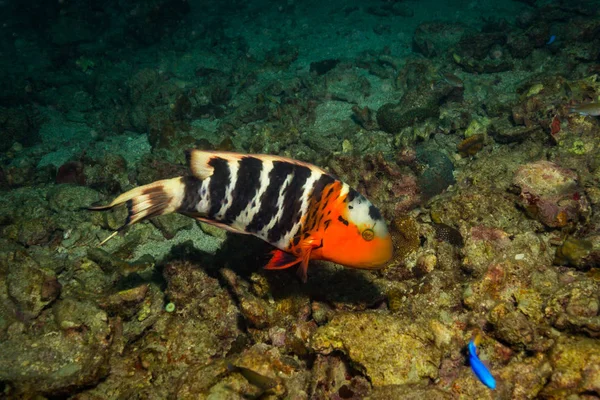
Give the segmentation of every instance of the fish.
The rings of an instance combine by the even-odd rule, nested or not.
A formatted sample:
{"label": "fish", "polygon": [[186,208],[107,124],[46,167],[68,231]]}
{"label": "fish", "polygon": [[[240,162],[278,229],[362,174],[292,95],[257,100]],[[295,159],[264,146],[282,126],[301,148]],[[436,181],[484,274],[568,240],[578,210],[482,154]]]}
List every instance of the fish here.
{"label": "fish", "polygon": [[495,379],[488,368],[485,365],[478,357],[477,352],[476,345],[480,340],[479,334],[475,339],[470,341],[468,344],[468,355],[469,363],[473,372],[482,383],[486,386],[492,390],[496,388],[496,383]]}
{"label": "fish", "polygon": [[570,110],[571,113],[577,113],[581,115],[588,116],[600,116],[600,102],[591,102],[593,103],[582,104],[575,106],[571,107]]}
{"label": "fish", "polygon": [[438,73],[441,79],[447,83],[451,86],[459,88],[463,88],[464,84],[462,80],[457,76],[449,72],[443,73],[440,71]]}
{"label": "fish", "polygon": [[251,384],[255,386],[264,391],[268,391],[275,388],[278,384],[277,380],[273,378],[263,375],[249,368],[241,366],[234,365],[228,361],[227,366],[227,370],[230,372],[238,372]]}
{"label": "fish", "polygon": [[285,269],[297,265],[299,277],[306,283],[309,260],[326,260],[352,268],[367,269],[380,269],[393,258],[393,246],[386,222],[379,209],[362,195],[348,185],[317,166],[283,157],[271,155],[257,155],[192,149],[185,153],[191,175],[161,180],[132,189],[118,196],[110,204],[88,207],[94,211],[105,211],[125,203],[128,213],[125,223],[102,243],[126,227],[147,219],[171,213],[178,213],[232,232],[254,235],[276,247],[265,267],[269,270]]}

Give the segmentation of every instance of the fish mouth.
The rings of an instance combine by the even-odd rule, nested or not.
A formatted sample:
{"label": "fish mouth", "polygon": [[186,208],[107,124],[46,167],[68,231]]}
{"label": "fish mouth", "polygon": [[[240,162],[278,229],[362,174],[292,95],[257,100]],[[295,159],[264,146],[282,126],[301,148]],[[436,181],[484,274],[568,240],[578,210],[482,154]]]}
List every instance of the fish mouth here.
{"label": "fish mouth", "polygon": [[351,268],[362,269],[375,270],[383,268],[393,259],[393,246],[391,238],[385,238],[383,239],[378,239],[378,243],[373,243],[366,249],[348,249],[343,258],[343,260],[331,260]]}

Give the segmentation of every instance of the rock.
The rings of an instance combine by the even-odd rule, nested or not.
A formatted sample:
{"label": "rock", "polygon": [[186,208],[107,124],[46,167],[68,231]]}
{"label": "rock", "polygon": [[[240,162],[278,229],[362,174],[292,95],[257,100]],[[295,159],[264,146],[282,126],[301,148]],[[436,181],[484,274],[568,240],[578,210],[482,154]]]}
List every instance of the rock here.
{"label": "rock", "polygon": [[514,310],[505,303],[501,303],[493,309],[490,313],[489,321],[494,324],[497,337],[504,342],[509,344],[513,347],[523,347],[530,351],[541,352],[548,350],[552,346],[553,341],[544,337],[540,331],[540,327],[528,318],[520,311]]}
{"label": "rock", "polygon": [[489,132],[497,143],[519,143],[535,135],[541,136],[542,130],[539,126],[525,127],[527,126],[513,126],[507,118],[500,118],[494,120],[490,126]]}
{"label": "rock", "polygon": [[455,183],[454,174],[454,166],[451,160],[442,152],[425,147],[420,146],[416,148],[417,167],[420,172],[418,178],[418,183],[420,191],[424,200],[426,200],[441,193],[451,185]]}
{"label": "rock", "polygon": [[369,400],[380,400],[399,399],[410,400],[431,399],[448,400],[455,399],[455,395],[451,392],[442,390],[442,389],[421,384],[416,384],[412,385],[409,384],[405,385],[392,385],[377,387],[364,399]]}
{"label": "rock", "polygon": [[535,47],[534,43],[530,40],[529,36],[524,33],[520,32],[510,32],[507,37],[506,45],[512,57],[522,59],[530,56]]}
{"label": "rock", "polygon": [[523,398],[537,398],[552,373],[552,368],[546,355],[542,353],[536,353],[533,357],[529,357],[522,360],[514,360],[505,368],[500,371],[497,375],[506,384],[501,388],[506,394],[502,397],[514,399]]}
{"label": "rock", "polygon": [[57,227],[57,224],[54,218],[45,216],[38,218],[33,218],[23,217],[16,220],[14,224],[7,226],[4,230],[4,235],[25,246],[42,245],[48,244],[52,239],[54,233]]}
{"label": "rock", "polygon": [[100,200],[100,194],[96,191],[85,186],[65,185],[59,185],[49,191],[49,201],[50,209],[59,213],[63,213],[66,211],[76,211],[82,208],[87,207]]}
{"label": "rock", "polygon": [[[416,175],[406,166],[400,166],[392,160],[388,160],[381,154],[375,155],[367,155],[362,160],[352,156],[340,155],[330,161],[329,166],[332,172],[341,178],[353,188],[367,196],[373,203],[377,204],[383,215],[389,218],[404,215],[410,210],[422,202]],[[412,164],[416,164],[416,154]],[[423,164],[427,164],[427,160],[423,159]]]}
{"label": "rock", "polygon": [[92,302],[86,301],[79,301],[71,298],[67,298],[58,302],[53,308],[55,320],[60,329],[64,331],[75,330],[89,329],[93,331],[102,331],[105,327],[107,320],[107,314],[96,307]]}
{"label": "rock", "polygon": [[[127,262],[118,256],[124,252],[122,247],[129,248],[128,244],[136,244],[134,240],[134,235],[128,235],[128,241],[118,250],[112,254],[99,248],[89,248],[87,252],[87,257],[99,266],[107,275],[126,276],[132,273],[140,271],[152,266],[155,263],[151,256],[143,256],[135,262]],[[130,255],[133,252],[129,252]]]}
{"label": "rock", "polygon": [[497,73],[512,70],[514,67],[512,61],[504,58],[492,59],[487,58],[483,60],[479,60],[468,56],[460,56],[454,52],[453,57],[456,64],[460,66],[465,71],[471,73]]}
{"label": "rock", "polygon": [[419,25],[415,30],[413,38],[413,50],[422,54],[427,57],[444,54],[448,48],[457,44],[467,29],[465,25],[435,21],[437,22],[425,22]]}
{"label": "rock", "polygon": [[325,302],[313,301],[311,305],[312,317],[317,324],[322,325],[326,323],[333,317],[334,313],[333,309]]}
{"label": "rock", "polygon": [[495,45],[504,45],[506,42],[506,34],[499,32],[495,32],[491,33],[480,33],[462,36],[457,46],[456,51],[461,57],[471,57],[477,60],[483,60],[488,55],[491,48]]}
{"label": "rock", "polygon": [[141,285],[130,289],[122,290],[108,296],[102,301],[100,303],[101,308],[113,314],[117,314],[128,320],[138,313],[142,307],[142,301],[144,301],[148,293],[149,285]]}
{"label": "rock", "polygon": [[177,398],[186,399],[198,399],[205,398],[210,393],[210,389],[227,375],[229,372],[226,359],[219,360],[207,365],[200,365],[196,364],[187,369],[183,375],[179,378],[177,383],[173,390]]}
{"label": "rock", "polygon": [[0,152],[5,152],[16,142],[26,146],[30,146],[40,141],[39,136],[39,128],[42,121],[37,111],[33,108],[29,106],[21,106],[9,108],[0,107],[0,125],[4,139],[0,143]]}
{"label": "rock", "polygon": [[333,355],[326,356],[318,354],[313,364],[310,388],[311,398],[316,399],[329,399],[338,397],[343,398],[355,398],[354,396],[361,398],[370,391],[370,385],[366,379],[360,375],[353,376],[353,370],[340,357]]}
{"label": "rock", "polygon": [[161,218],[152,218],[150,221],[157,229],[159,229],[165,238],[166,239],[171,239],[181,230],[188,230],[192,228],[194,223],[194,219],[178,214],[170,214],[159,217]]}
{"label": "rock", "polygon": [[323,75],[335,68],[340,61],[339,59],[327,59],[319,61],[311,62],[309,70],[316,75]]}
{"label": "rock", "polygon": [[528,232],[524,234],[517,234],[511,237],[507,232],[499,229],[482,226],[475,226],[470,229],[469,234],[466,238],[464,250],[465,259],[463,261],[462,268],[472,274],[478,275],[488,272],[492,264],[497,263],[513,268],[517,268],[517,264],[522,263],[528,265],[536,260],[540,263],[545,262],[550,264],[552,255],[548,250],[545,242],[532,232]]}
{"label": "rock", "polygon": [[432,345],[427,331],[415,325],[408,325],[404,322],[390,315],[380,314],[370,312],[360,313],[342,313],[334,316],[328,324],[318,329],[311,341],[312,349],[321,354],[330,354],[335,351],[339,351],[345,354],[357,368],[363,371],[368,376],[374,387],[417,383],[424,379],[436,379],[441,359],[441,351]]}
{"label": "rock", "polygon": [[256,296],[250,292],[248,284],[240,278],[232,271],[228,269],[224,269],[220,271],[223,277],[229,284],[236,296],[239,304],[239,309],[247,324],[253,328],[262,329],[273,326],[277,320],[281,320],[282,316],[275,308],[272,304],[261,298]]}
{"label": "rock", "polygon": [[232,367],[231,369],[240,373],[253,385],[263,391],[268,391],[275,395],[281,395],[285,393],[285,389],[283,385],[283,377],[289,376],[294,370],[293,366],[287,364],[281,355],[278,349],[269,346],[263,343],[259,343],[245,351],[231,363]]}
{"label": "rock", "polygon": [[574,332],[583,333],[595,338],[600,337],[600,286],[597,282],[587,279],[582,279],[558,289],[558,290],[547,303],[547,306],[544,308],[545,316],[556,329]]}
{"label": "rock", "polygon": [[177,398],[221,398],[234,399],[263,398],[284,398],[285,394],[296,396],[303,394],[305,396],[291,398],[306,398],[306,389],[308,374],[301,369],[302,364],[292,358],[281,354],[276,348],[261,343],[253,346],[234,357],[230,357],[226,360],[219,360],[207,366],[192,367],[181,378],[177,388]]}
{"label": "rock", "polygon": [[487,271],[490,263],[497,259],[499,255],[503,255],[507,249],[511,244],[508,233],[502,230],[494,228],[490,228],[482,226],[475,226],[470,229],[465,246],[465,254],[466,258],[463,263],[463,267],[469,272],[479,275]]}
{"label": "rock", "polygon": [[561,167],[554,163],[547,161],[538,161],[523,165],[517,170],[513,178],[513,184],[520,189],[519,203],[529,215],[549,227],[564,227],[569,223],[576,222],[590,215],[590,207],[577,181],[577,174],[573,171]]}
{"label": "rock", "polygon": [[[166,293],[152,283],[135,317],[128,321],[117,318],[114,336],[115,345],[122,354],[111,361],[112,373],[96,386],[80,394],[92,398],[109,399],[114,396],[106,394],[123,393],[145,398],[167,398],[180,390],[183,398],[186,392],[195,393],[207,391],[229,374],[225,360],[227,353],[238,354],[246,345],[246,337],[241,331],[239,325],[239,311],[228,291],[221,287],[218,280],[207,275],[199,265],[188,262],[174,261],[164,265],[163,274],[167,284]],[[177,306],[172,313],[164,309],[165,294],[167,300]],[[244,383],[249,390],[253,388],[243,377],[230,381]],[[139,299],[140,292],[134,292],[133,300]],[[205,372],[207,377],[196,375]],[[135,346],[127,345],[135,340]],[[199,398],[194,394],[189,398]]]}
{"label": "rock", "polygon": [[4,381],[16,394],[21,393],[30,395],[35,393],[47,395],[51,397],[62,396],[76,388],[94,385],[108,373],[108,360],[111,341],[111,331],[106,314],[90,303],[82,303],[70,299],[58,302],[54,309],[56,322],[61,328],[60,332],[53,331],[41,336],[37,335],[33,336],[21,335],[3,342],[0,354],[0,380]]}
{"label": "rock", "polygon": [[130,179],[127,168],[127,161],[121,155],[109,153],[89,160],[91,165],[85,165],[85,181],[87,185],[103,192],[112,193],[121,193],[130,188]]}
{"label": "rock", "polygon": [[421,122],[429,118],[434,118],[439,117],[440,107],[451,94],[454,90],[462,88],[456,88],[450,85],[435,85],[432,89],[426,81],[417,88],[406,92],[398,104],[389,103],[385,104],[378,109],[376,118],[379,125],[382,130],[389,133],[399,133],[402,129],[416,122]]}
{"label": "rock", "polygon": [[[514,204],[515,197],[504,190],[495,189],[478,191],[469,189],[448,192],[431,200],[428,205],[431,209],[431,217],[433,222],[446,224],[452,226],[457,221],[464,221],[468,226],[499,229],[509,234],[517,234],[523,232],[539,230],[544,226],[536,220],[526,218],[523,214]],[[491,197],[494,201],[490,202]]]}
{"label": "rock", "polygon": [[581,337],[571,338],[563,337],[554,347],[550,353],[550,362],[553,370],[549,381],[541,392],[539,397],[551,399],[563,399],[575,395],[600,397],[600,348],[596,340]]}
{"label": "rock", "polygon": [[[540,296],[548,292],[539,292],[546,287],[551,289],[552,281],[548,282],[545,275],[536,276],[537,283],[535,290],[531,289],[532,271],[540,265],[550,265],[550,255],[546,244],[531,232],[515,236],[512,240],[497,231],[498,237],[491,236],[493,231],[488,233],[491,243],[487,243],[482,233],[477,234],[481,239],[475,243],[471,242],[471,238],[467,239],[464,250],[465,256],[462,267],[470,273],[481,278],[466,285],[463,295],[463,304],[468,308],[478,312],[486,313],[502,302],[509,304],[516,302],[518,310],[532,320],[536,325],[542,321],[541,309],[543,305]],[[513,311],[505,307],[496,320],[502,315]],[[543,288],[538,289],[537,285]]]}
{"label": "rock", "polygon": [[104,295],[113,288],[117,279],[115,274],[109,274],[102,270],[99,265],[87,258],[83,258],[74,263],[71,281],[66,284],[63,288],[63,296],[66,294],[78,297],[96,296]]}
{"label": "rock", "polygon": [[287,43],[280,46],[272,49],[265,54],[265,59],[268,64],[275,66],[280,67],[284,69],[288,68],[290,64],[294,62],[298,58],[299,52],[299,48],[296,46]]}
{"label": "rock", "polygon": [[37,262],[25,253],[15,253],[14,257],[11,261],[6,280],[6,286],[9,296],[25,319],[30,320],[38,316],[44,308],[54,301],[60,293],[61,285],[58,281],[53,271],[41,268]]}
{"label": "rock", "polygon": [[597,267],[600,262],[600,235],[595,234],[582,238],[576,238],[571,236],[566,238],[556,251],[554,263],[560,265],[568,265],[581,270],[587,270],[593,267]]}
{"label": "rock", "polygon": [[576,17],[572,19],[573,25],[569,24],[564,28],[566,28],[565,37],[566,39],[578,42],[586,42],[595,41],[600,33],[600,22],[594,18]]}

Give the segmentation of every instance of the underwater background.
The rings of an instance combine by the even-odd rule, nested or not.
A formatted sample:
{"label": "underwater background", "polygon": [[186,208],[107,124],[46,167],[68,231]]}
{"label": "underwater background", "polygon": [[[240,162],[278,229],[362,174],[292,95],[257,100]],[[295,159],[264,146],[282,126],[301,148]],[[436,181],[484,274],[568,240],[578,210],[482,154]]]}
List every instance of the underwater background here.
{"label": "underwater background", "polygon": [[[1,0],[0,22],[0,398],[15,399],[595,399],[600,397],[600,1],[495,1],[431,0],[327,1],[61,0],[55,1]],[[126,209],[94,214],[85,207],[107,202],[123,191],[161,179],[188,174],[184,151],[193,148],[279,155],[315,164],[337,176],[374,202],[388,222],[395,246],[394,259],[379,271],[364,271],[313,260],[304,285],[292,270],[264,271],[271,245],[247,235],[237,235],[174,213],[133,226],[99,246],[126,219]],[[473,373],[467,346],[471,340],[497,383],[493,391]]]}

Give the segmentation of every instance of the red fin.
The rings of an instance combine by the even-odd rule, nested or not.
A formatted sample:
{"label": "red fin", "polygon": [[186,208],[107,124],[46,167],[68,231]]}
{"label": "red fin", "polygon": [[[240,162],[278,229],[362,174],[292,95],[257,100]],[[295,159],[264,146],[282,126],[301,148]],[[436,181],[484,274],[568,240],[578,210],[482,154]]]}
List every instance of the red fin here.
{"label": "red fin", "polygon": [[307,274],[308,266],[311,254],[313,249],[321,247],[323,241],[317,237],[312,235],[307,238],[303,240],[298,244],[301,250],[301,263],[296,273],[305,284],[307,281]]}
{"label": "red fin", "polygon": [[304,284],[307,282],[307,274],[308,264],[310,257],[310,251],[308,251],[302,259],[301,261],[302,261],[297,271],[297,274]]}
{"label": "red fin", "polygon": [[273,255],[268,264],[263,268],[270,270],[285,269],[290,267],[304,260],[300,259],[302,258],[298,258],[291,254],[280,250],[276,250],[272,252]]}
{"label": "red fin", "polygon": [[281,250],[275,250],[271,259],[264,269],[285,269],[300,263],[297,274],[305,284],[307,280],[307,271],[311,253],[314,248],[317,248],[322,245],[322,240],[318,245],[316,238],[310,237],[299,243],[299,247],[301,250],[301,257],[294,256],[293,254],[285,252]]}

